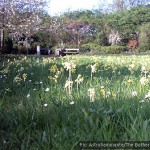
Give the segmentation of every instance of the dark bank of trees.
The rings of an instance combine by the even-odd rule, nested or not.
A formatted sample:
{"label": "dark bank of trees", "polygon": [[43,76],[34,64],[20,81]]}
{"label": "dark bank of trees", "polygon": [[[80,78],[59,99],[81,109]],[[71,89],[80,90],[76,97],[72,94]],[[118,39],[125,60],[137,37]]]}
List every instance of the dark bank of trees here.
{"label": "dark bank of trees", "polygon": [[[99,9],[99,10],[70,11],[59,16],[50,16],[45,12],[43,11],[44,3],[39,3],[39,6],[35,3],[26,10],[27,6],[20,1],[20,5],[17,5],[19,8],[24,6],[25,9],[13,9],[13,12],[9,11],[16,18],[12,20],[4,13],[4,9],[2,9],[0,18],[2,19],[3,23],[1,21],[1,53],[7,52],[26,53],[28,49],[30,53],[35,53],[37,44],[42,46],[40,47],[51,47],[53,50],[57,47],[78,47],[83,52],[92,51],[96,53],[119,53],[128,50],[128,44],[131,39],[137,40],[138,44],[133,48],[133,51],[143,51],[150,50],[150,6],[147,1],[127,0],[114,0],[112,6],[107,11]],[[5,10],[7,9],[5,6]]]}

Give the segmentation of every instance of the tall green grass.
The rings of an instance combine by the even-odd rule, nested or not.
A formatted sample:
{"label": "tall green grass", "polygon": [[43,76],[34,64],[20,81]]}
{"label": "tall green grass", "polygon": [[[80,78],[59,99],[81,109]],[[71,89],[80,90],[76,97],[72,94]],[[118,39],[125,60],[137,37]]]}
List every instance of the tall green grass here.
{"label": "tall green grass", "polygon": [[[150,56],[146,55],[136,56],[111,55],[107,56],[81,56],[70,56],[59,58],[52,58],[20,57],[1,57],[0,66],[0,145],[0,149],[4,149],[8,150],[17,149],[27,150],[31,149],[48,150],[79,149],[78,144],[79,141],[108,141],[106,140],[115,141],[148,141],[150,138],[150,112],[149,107],[150,101],[149,97],[145,98],[150,89],[150,78],[149,74],[150,70]],[[71,80],[73,82],[71,94],[64,88],[66,80],[68,79],[68,71],[64,68],[63,63],[67,61],[76,64],[76,68],[71,73]],[[90,102],[90,99],[88,91],[89,88],[94,88],[95,92],[94,97],[94,102]],[[79,84],[78,91],[75,80],[77,77],[79,73],[84,78],[83,82]],[[141,70],[143,65],[146,69],[146,83],[141,85],[140,81],[145,75]],[[91,77],[91,65],[96,64],[96,72],[92,72],[92,80]],[[28,75],[23,79],[23,74]],[[20,77],[17,81],[15,77]],[[131,64],[134,64],[132,69]],[[137,93],[134,96],[133,92]]]}

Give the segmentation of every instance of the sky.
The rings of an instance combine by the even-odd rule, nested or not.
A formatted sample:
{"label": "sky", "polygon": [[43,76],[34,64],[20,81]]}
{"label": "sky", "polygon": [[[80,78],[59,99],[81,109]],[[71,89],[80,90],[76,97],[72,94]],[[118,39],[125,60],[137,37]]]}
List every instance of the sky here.
{"label": "sky", "polygon": [[94,9],[98,9],[103,1],[104,4],[104,1],[111,2],[111,0],[50,0],[48,11],[50,15],[59,15],[60,13],[67,12],[68,10],[72,11],[76,10],[87,9],[89,10]]}

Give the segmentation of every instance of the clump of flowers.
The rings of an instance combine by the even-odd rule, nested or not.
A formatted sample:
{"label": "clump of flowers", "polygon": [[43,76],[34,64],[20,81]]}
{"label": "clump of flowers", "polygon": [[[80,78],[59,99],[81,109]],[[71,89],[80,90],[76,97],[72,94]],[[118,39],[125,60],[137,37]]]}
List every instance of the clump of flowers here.
{"label": "clump of flowers", "polygon": [[129,65],[129,68],[128,68],[131,73],[132,74],[135,68],[135,65],[133,63]]}
{"label": "clump of flowers", "polygon": [[8,74],[9,70],[8,67],[3,70],[4,74]]}
{"label": "clump of flowers", "polygon": [[132,97],[134,97],[138,95],[138,92],[136,91],[132,91],[131,94]]}
{"label": "clump of flowers", "polygon": [[150,81],[145,77],[141,77],[140,82],[141,85],[145,85]]}
{"label": "clump of flowers", "polygon": [[145,93],[145,97],[141,100],[138,102],[143,103],[150,100],[150,89],[146,95]]}
{"label": "clump of flowers", "polygon": [[93,72],[94,74],[97,70],[97,64],[93,64],[92,66],[91,64],[91,81],[93,77]]}
{"label": "clump of flowers", "polygon": [[15,82],[19,84],[22,80],[19,76],[18,74],[15,78],[14,76],[14,82]]}
{"label": "clump of flowers", "polygon": [[52,65],[49,70],[54,73],[57,71],[57,65],[55,64],[56,65]]}
{"label": "clump of flowers", "polygon": [[150,99],[150,89],[149,92],[145,95],[145,99]]}
{"label": "clump of flowers", "polygon": [[67,71],[68,71],[69,75],[67,81],[66,79],[65,88],[68,92],[70,96],[72,92],[72,90],[73,82],[71,77],[71,73],[75,71],[76,67],[76,63],[75,65],[74,63],[70,61],[71,62],[66,62],[62,63],[62,64]]}
{"label": "clump of flowers", "polygon": [[116,93],[114,92],[107,91],[103,88],[105,87],[103,86],[100,87],[100,92],[104,98],[108,98],[109,96],[116,97]]}
{"label": "clump of flowers", "polygon": [[144,74],[145,79],[146,78],[148,71],[146,67],[146,66],[143,65],[141,68],[141,73]]}
{"label": "clump of flowers", "polygon": [[93,88],[89,88],[88,90],[88,94],[90,98],[90,102],[94,102],[95,100],[95,89]]}
{"label": "clump of flowers", "polygon": [[66,80],[65,86],[64,87],[68,93],[70,96],[72,92],[73,81],[69,80]]}
{"label": "clump of flowers", "polygon": [[79,75],[78,73],[78,76],[76,80],[75,81],[77,84],[77,92],[79,88],[79,84],[83,82],[83,78],[80,73]]}
{"label": "clump of flowers", "polygon": [[27,74],[25,72],[22,76],[24,81],[27,79]]}

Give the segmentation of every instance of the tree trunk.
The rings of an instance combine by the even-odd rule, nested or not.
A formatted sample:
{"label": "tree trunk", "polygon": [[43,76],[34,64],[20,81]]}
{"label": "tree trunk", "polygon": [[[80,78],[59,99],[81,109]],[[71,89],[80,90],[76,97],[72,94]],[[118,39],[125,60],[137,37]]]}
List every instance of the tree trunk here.
{"label": "tree trunk", "polygon": [[1,53],[4,47],[4,31],[5,30],[1,29],[0,34],[0,51]]}

